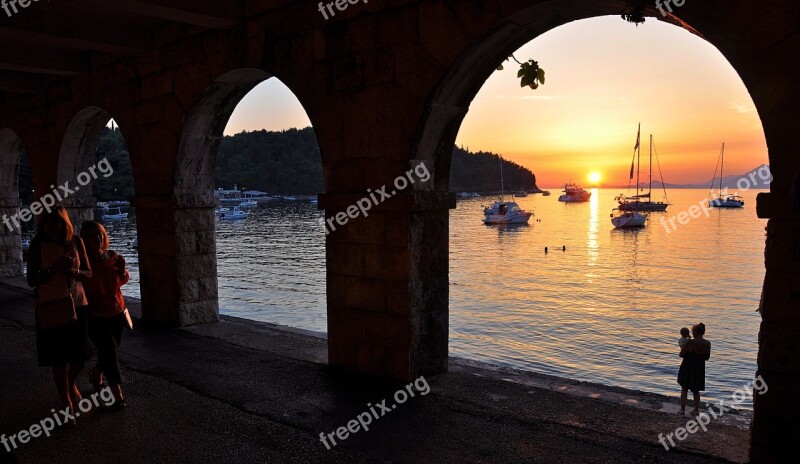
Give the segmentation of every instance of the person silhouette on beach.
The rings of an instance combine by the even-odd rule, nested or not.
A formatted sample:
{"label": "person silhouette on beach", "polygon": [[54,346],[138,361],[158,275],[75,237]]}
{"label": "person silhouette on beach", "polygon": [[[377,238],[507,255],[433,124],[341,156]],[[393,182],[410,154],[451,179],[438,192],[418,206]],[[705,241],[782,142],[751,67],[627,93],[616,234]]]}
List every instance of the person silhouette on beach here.
{"label": "person silhouette on beach", "polygon": [[693,392],[694,406],[693,413],[698,415],[700,403],[700,391],[705,391],[705,362],[710,359],[710,342],[704,339],[705,326],[702,322],[693,326],[691,331],[694,338],[687,341],[681,349],[680,356],[683,360],[680,367],[677,381],[682,388],[680,406],[680,413],[685,415],[685,409],[689,390]]}

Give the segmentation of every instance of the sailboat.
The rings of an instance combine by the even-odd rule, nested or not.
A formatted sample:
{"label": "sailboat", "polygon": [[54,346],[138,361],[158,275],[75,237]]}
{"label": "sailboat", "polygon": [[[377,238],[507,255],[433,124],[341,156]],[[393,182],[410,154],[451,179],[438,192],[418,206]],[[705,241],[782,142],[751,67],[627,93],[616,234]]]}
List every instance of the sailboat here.
{"label": "sailboat", "polygon": [[[719,189],[716,198],[711,198],[708,202],[709,207],[728,208],[741,208],[744,206],[744,202],[741,196],[733,194],[723,194],[723,190],[722,185],[723,179],[724,157],[725,145],[723,142],[720,158],[717,167],[719,167],[720,175]],[[713,187],[716,180],[716,167],[709,194],[709,197],[712,197]]]}
{"label": "sailboat", "polygon": [[503,164],[503,158],[500,159],[501,187],[501,199],[490,206],[484,208],[484,213],[485,217],[483,221],[486,225],[495,224],[520,224],[528,222],[533,213],[522,210],[514,201],[505,202],[504,197]]}
{"label": "sailboat", "polygon": [[[647,215],[635,210],[623,210],[620,208],[614,208],[610,216],[611,221],[615,228],[630,228],[645,227],[648,217]],[[640,129],[641,125],[639,125],[639,130],[637,134],[637,140],[634,149],[634,158],[636,165],[637,193],[639,191],[640,167]],[[634,167],[632,162],[629,180],[633,180],[633,173]]]}
{"label": "sailboat", "polygon": [[[636,190],[637,194],[633,196],[627,196],[620,194],[616,198],[619,204],[619,209],[625,211],[665,212],[669,205],[666,201],[662,202],[655,202],[651,200],[652,196],[652,185],[653,175],[652,164],[654,149],[653,137],[651,133],[650,138],[650,146],[649,163],[650,175],[649,188],[648,192],[644,194],[640,194],[640,181],[638,168],[636,178]],[[639,153],[634,153],[634,160],[632,160],[630,180],[632,180],[633,176],[634,163],[640,154],[640,128],[639,130],[636,147]],[[664,189],[664,199],[666,200],[667,197],[659,162],[659,173],[661,176],[661,182]]]}

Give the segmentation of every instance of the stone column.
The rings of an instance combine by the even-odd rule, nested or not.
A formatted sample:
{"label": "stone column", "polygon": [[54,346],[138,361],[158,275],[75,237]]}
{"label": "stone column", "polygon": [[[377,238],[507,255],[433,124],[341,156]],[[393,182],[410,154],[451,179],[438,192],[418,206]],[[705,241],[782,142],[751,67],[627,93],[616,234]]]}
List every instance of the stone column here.
{"label": "stone column", "polygon": [[758,195],[758,216],[769,219],[767,228],[766,265],[767,270],[760,307],[762,320],[759,336],[758,372],[769,387],[765,395],[754,393],[754,415],[751,427],[751,446],[750,457],[752,462],[790,462],[797,456],[793,450],[800,435],[800,402],[796,399],[800,388],[800,185],[795,184],[793,197],[785,193],[766,193]]}
{"label": "stone column", "polygon": [[[448,193],[424,191],[401,192],[368,212],[368,216],[354,214],[344,226],[332,221],[336,229],[326,237],[329,364],[346,370],[407,381],[419,375],[446,372],[448,348],[448,241],[448,210],[455,207],[455,197]],[[367,195],[348,194],[325,194],[320,196],[320,207],[325,209],[327,219],[343,212]]]}
{"label": "stone column", "polygon": [[136,206],[143,321],[146,325],[162,327],[180,327],[217,321],[219,317],[218,307],[214,209],[215,199],[213,195],[153,196],[136,195],[134,202]]}
{"label": "stone column", "polygon": [[94,213],[94,209],[96,205],[96,199],[93,197],[71,197],[64,199],[63,204],[69,215],[74,227],[74,233],[79,234],[82,222],[95,220]]}
{"label": "stone column", "polygon": [[[0,224],[0,278],[15,277],[23,275],[23,258],[20,228],[14,227],[13,223],[9,219],[10,229],[4,222]],[[4,218],[10,218],[19,213],[21,204],[19,199],[5,198],[7,199],[0,199],[0,219]]]}

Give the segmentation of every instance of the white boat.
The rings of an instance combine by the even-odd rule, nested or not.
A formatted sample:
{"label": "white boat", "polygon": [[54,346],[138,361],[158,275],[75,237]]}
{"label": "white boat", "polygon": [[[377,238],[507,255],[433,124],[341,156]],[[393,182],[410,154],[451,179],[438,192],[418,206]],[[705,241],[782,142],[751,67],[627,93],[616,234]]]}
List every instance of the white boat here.
{"label": "white boat", "polygon": [[215,215],[220,215],[218,214],[224,213],[230,211],[230,208],[226,207],[219,207],[215,209]]}
{"label": "white boat", "polygon": [[114,220],[123,219],[127,218],[129,213],[125,212],[124,214],[118,206],[117,208],[108,208],[105,213],[101,216],[102,220]]}
{"label": "white boat", "polygon": [[504,201],[503,159],[500,159],[501,167],[500,171],[501,177],[501,199],[490,206],[484,208],[484,224],[520,224],[528,222],[533,213],[523,210],[514,202],[508,202]]}
{"label": "white boat", "polygon": [[564,187],[563,193],[558,199],[558,201],[567,203],[578,202],[588,202],[591,196],[591,193],[579,187],[574,183],[567,183]]}
{"label": "white boat", "polygon": [[[718,164],[720,175],[719,189],[716,198],[710,198],[708,202],[709,207],[724,208],[742,208],[745,203],[740,195],[723,193],[723,189],[722,185],[723,179],[724,157],[725,144],[723,142],[720,158]],[[714,179],[712,179],[711,191],[713,191],[713,185],[716,180],[716,168],[715,170]],[[708,196],[713,197],[711,193]]]}
{"label": "white boat", "polygon": [[258,205],[258,202],[254,200],[244,200],[239,203],[238,207],[242,208],[246,208],[255,207]]}
{"label": "white boat", "polygon": [[611,221],[615,228],[621,229],[626,228],[634,228],[645,227],[648,217],[647,215],[637,211],[625,211],[618,209],[613,209],[611,216]]}
{"label": "white boat", "polygon": [[527,223],[533,214],[532,212],[524,211],[514,202],[507,202],[501,201],[496,203],[490,208],[486,208],[484,222],[486,224],[516,224]]}
{"label": "white boat", "polygon": [[[650,136],[650,174],[649,189],[647,193],[639,194],[640,190],[640,181],[638,165],[638,161],[640,158],[640,125],[636,143],[634,150],[634,158],[632,161],[629,182],[633,180],[634,164],[637,163],[636,178],[636,190],[637,194],[632,196],[620,194],[615,198],[618,202],[620,210],[629,211],[664,212],[670,204],[667,201],[666,189],[664,188],[664,201],[652,201],[652,179],[653,181],[652,163],[654,148],[653,135]],[[662,187],[664,186],[663,178],[663,174],[661,177]],[[660,163],[659,165],[659,174],[660,172]],[[657,164],[658,159],[656,154]]]}
{"label": "white boat", "polygon": [[245,211],[241,210],[238,206],[234,206],[232,210],[222,212],[217,214],[218,219],[223,220],[228,220],[245,219],[250,215]]}

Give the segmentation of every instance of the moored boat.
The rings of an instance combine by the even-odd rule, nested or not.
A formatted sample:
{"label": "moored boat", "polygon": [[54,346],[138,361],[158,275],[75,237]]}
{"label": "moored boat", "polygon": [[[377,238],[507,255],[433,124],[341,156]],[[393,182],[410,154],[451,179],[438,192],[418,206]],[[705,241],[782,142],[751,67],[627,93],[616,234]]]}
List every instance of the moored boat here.
{"label": "moored boat", "polygon": [[580,202],[588,202],[592,194],[574,183],[567,183],[564,187],[563,193],[558,199],[558,201],[567,203]]}
{"label": "moored boat", "polygon": [[645,227],[648,217],[647,215],[637,211],[625,211],[618,209],[613,209],[611,216],[611,221],[615,228],[621,229],[628,228],[634,228]]}
{"label": "moored boat", "polygon": [[[709,207],[722,208],[743,208],[745,203],[740,195],[734,194],[723,193],[723,186],[722,188],[723,178],[724,158],[725,144],[723,143],[719,160],[717,164],[719,168],[720,174],[719,190],[715,198],[710,198],[708,202]],[[715,170],[715,174],[712,180],[711,190],[713,191],[713,187],[716,180],[716,168]],[[711,193],[708,196],[713,197]]]}

